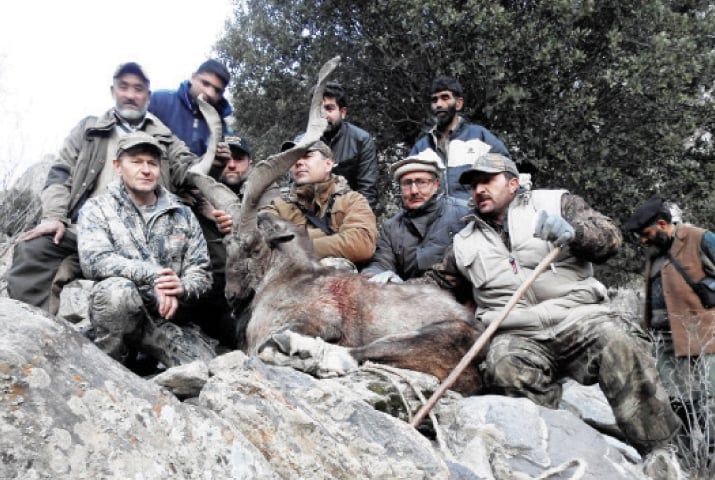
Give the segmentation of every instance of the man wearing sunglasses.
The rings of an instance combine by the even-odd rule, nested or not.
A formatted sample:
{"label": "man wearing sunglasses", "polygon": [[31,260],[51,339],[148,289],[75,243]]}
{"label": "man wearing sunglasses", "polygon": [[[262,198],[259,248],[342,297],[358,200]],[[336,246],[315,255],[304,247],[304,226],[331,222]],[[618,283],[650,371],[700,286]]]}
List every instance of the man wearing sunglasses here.
{"label": "man wearing sunglasses", "polygon": [[464,227],[463,217],[470,213],[466,202],[443,194],[440,190],[440,177],[444,170],[444,166],[438,155],[431,148],[396,162],[389,168],[393,178],[400,186],[402,202],[402,211],[384,222],[375,254],[362,273],[371,275],[370,281],[378,283],[397,282],[421,276],[427,269],[442,259],[445,250],[450,244],[454,235]]}

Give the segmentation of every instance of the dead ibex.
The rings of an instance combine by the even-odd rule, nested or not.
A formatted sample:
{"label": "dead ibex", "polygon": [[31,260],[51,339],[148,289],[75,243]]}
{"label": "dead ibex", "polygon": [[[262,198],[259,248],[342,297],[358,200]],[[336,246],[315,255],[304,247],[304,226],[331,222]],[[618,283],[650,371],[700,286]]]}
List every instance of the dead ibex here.
{"label": "dead ibex", "polygon": [[[251,354],[257,354],[268,345],[276,346],[276,333],[288,331],[315,337],[350,348],[348,352],[358,362],[369,360],[433,374],[441,380],[446,377],[484,329],[466,309],[439,288],[423,285],[393,284],[381,285],[369,282],[362,276],[321,266],[312,253],[312,245],[306,234],[287,222],[257,212],[258,199],[269,185],[288,172],[290,167],[324,131],[327,122],[322,115],[322,95],[327,77],[340,60],[337,56],[322,67],[313,97],[306,134],[295,147],[256,164],[247,179],[247,189],[238,214],[234,211],[234,230],[227,237],[226,295],[231,305],[253,295],[251,304],[252,314],[246,333],[246,350]],[[466,393],[477,393],[482,383],[475,364],[454,387]],[[224,192],[206,191],[206,195],[216,204],[226,203]]]}

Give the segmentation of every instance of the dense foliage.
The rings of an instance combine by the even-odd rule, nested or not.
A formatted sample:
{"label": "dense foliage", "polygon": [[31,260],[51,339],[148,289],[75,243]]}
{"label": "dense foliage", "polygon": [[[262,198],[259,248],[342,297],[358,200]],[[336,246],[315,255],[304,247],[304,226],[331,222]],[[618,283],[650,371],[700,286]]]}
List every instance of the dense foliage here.
{"label": "dense foliage", "polygon": [[[593,206],[623,223],[634,206],[656,189],[680,205],[688,221],[710,228],[715,227],[715,203],[709,187],[715,173],[709,134],[715,120],[710,96],[714,78],[715,10],[707,2],[654,0],[646,2],[631,0],[556,0],[547,2],[467,0],[448,2],[429,0],[375,1],[319,0],[307,3],[284,0],[236,0],[234,14],[217,48],[234,73],[233,88],[237,130],[252,142],[260,156],[276,151],[282,141],[303,130],[309,89],[322,62],[338,53],[344,58],[336,77],[349,92],[349,119],[375,134],[381,151],[402,144],[409,148],[428,120],[427,87],[436,73],[457,75],[464,87],[467,110],[473,121],[487,126],[505,142],[523,169],[535,169],[534,184],[540,187],[564,187],[585,197]],[[626,273],[640,270],[642,255],[631,244],[601,272],[611,283],[624,281]]]}

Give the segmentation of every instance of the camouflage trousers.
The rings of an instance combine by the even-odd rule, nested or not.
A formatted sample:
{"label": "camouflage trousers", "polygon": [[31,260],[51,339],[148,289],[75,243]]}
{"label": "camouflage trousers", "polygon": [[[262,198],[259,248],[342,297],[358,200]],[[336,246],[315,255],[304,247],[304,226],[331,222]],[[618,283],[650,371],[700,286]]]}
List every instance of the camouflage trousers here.
{"label": "camouflage trousers", "polygon": [[208,362],[215,356],[214,346],[195,324],[188,322],[182,325],[160,318],[150,305],[152,301],[144,296],[132,281],[121,277],[111,277],[95,284],[91,292],[89,302],[90,320],[96,332],[95,344],[106,353],[120,362],[124,360],[130,349],[143,351],[169,367],[201,360]]}
{"label": "camouflage trousers", "polygon": [[576,322],[531,337],[505,333],[499,334],[492,339],[485,366],[485,383],[492,391],[510,396],[529,398],[537,404],[552,408],[557,408],[561,395],[560,378],[569,377],[584,385],[599,384],[611,407],[619,427],[628,441],[643,453],[665,444],[671,439],[680,426],[680,421],[671,408],[667,393],[658,379],[654,359],[650,352],[650,344],[639,329],[614,316],[599,312],[586,314]]}

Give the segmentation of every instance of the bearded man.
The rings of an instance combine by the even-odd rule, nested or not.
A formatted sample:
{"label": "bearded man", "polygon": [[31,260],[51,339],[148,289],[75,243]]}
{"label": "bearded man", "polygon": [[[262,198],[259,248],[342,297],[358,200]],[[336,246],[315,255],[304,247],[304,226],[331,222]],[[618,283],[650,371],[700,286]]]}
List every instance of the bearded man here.
{"label": "bearded man", "polygon": [[457,79],[445,76],[438,76],[433,81],[430,90],[430,108],[436,122],[423,136],[419,138],[408,155],[413,156],[426,149],[432,149],[440,156],[446,167],[446,173],[442,183],[446,195],[468,200],[472,197],[469,187],[459,183],[459,178],[462,172],[470,168],[477,158],[487,153],[498,153],[510,158],[509,152],[502,141],[484,127],[467,121],[461,114],[464,104],[461,85]]}
{"label": "bearded man", "polygon": [[715,233],[686,223],[673,223],[670,210],[659,195],[653,195],[636,210],[626,224],[625,229],[633,233],[641,243],[650,247],[647,257],[645,278],[646,286],[646,298],[644,326],[649,329],[656,341],[658,372],[676,410],[690,434],[700,434],[715,443],[715,427],[712,423],[715,413],[715,308],[703,303],[690,284],[708,278],[715,278]]}

